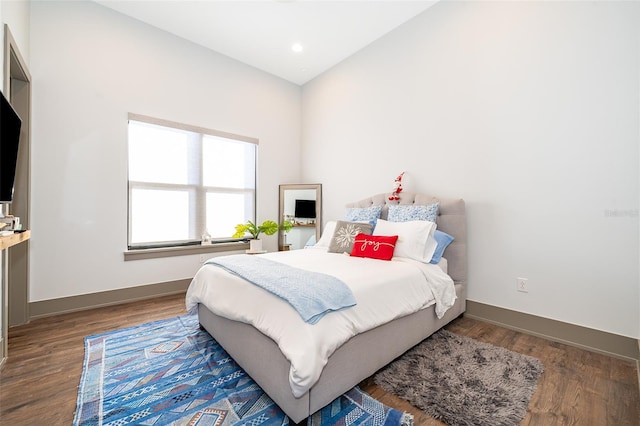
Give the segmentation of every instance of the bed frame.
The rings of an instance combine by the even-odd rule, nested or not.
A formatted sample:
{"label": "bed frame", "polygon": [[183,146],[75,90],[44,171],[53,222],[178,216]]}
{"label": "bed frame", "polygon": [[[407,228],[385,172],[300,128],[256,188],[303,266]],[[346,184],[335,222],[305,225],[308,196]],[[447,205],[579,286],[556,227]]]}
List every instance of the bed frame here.
{"label": "bed frame", "polygon": [[[292,422],[298,423],[326,405],[426,338],[463,313],[466,308],[467,263],[466,254],[466,227],[465,204],[462,199],[442,199],[426,195],[401,192],[399,204],[427,205],[436,202],[440,203],[437,221],[438,229],[453,236],[455,240],[446,250],[444,255],[448,263],[448,273],[454,280],[457,296],[454,306],[447,311],[443,318],[437,319],[433,306],[393,321],[353,337],[332,354],[317,383],[299,399],[293,396],[289,382],[290,363],[283,355],[275,342],[252,326],[241,322],[230,320],[212,313],[202,304],[198,305],[199,320],[202,327],[208,331],[232,357],[261,387],[288,416]],[[387,219],[389,194],[381,194],[347,205],[347,207],[367,207],[375,205],[383,205],[381,218]]]}

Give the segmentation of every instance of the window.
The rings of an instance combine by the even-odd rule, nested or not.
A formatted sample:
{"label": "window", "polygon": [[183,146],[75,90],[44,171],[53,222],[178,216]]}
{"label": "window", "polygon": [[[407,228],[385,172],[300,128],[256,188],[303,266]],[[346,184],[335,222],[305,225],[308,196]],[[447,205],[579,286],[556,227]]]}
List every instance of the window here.
{"label": "window", "polygon": [[128,128],[129,155],[128,174],[128,249],[185,245],[199,243],[204,232],[208,231],[214,241],[230,241],[236,224],[255,219],[256,156],[257,144],[256,139],[130,114]]}

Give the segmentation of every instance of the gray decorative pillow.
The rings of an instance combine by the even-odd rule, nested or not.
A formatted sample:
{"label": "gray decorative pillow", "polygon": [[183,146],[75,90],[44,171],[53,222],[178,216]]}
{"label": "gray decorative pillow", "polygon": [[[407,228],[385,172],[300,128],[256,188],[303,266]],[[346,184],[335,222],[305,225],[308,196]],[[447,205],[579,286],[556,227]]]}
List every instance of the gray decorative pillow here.
{"label": "gray decorative pillow", "polygon": [[342,221],[337,221],[334,233],[329,245],[328,252],[337,253],[341,253],[346,252],[350,254],[353,248],[354,240],[357,234],[362,233],[370,235],[372,231],[373,227],[370,223],[365,223]]}

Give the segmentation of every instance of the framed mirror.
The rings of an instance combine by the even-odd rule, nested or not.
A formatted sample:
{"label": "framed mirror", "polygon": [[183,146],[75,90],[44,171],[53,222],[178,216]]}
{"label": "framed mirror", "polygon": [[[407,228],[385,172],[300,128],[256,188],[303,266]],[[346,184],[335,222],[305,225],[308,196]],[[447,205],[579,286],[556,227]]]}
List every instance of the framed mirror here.
{"label": "framed mirror", "polygon": [[279,221],[289,220],[293,224],[293,228],[289,232],[279,231],[279,250],[289,250],[302,249],[308,244],[313,244],[320,238],[322,221],[321,219],[322,203],[321,184],[284,184],[279,186]]}

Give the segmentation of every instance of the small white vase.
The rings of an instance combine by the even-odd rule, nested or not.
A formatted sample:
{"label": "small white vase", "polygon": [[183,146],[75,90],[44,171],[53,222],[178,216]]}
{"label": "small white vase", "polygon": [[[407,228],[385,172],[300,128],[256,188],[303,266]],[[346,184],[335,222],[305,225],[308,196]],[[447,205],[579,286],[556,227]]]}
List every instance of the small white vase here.
{"label": "small white vase", "polygon": [[250,251],[255,252],[263,251],[262,250],[262,240],[258,239],[251,239],[250,242]]}

